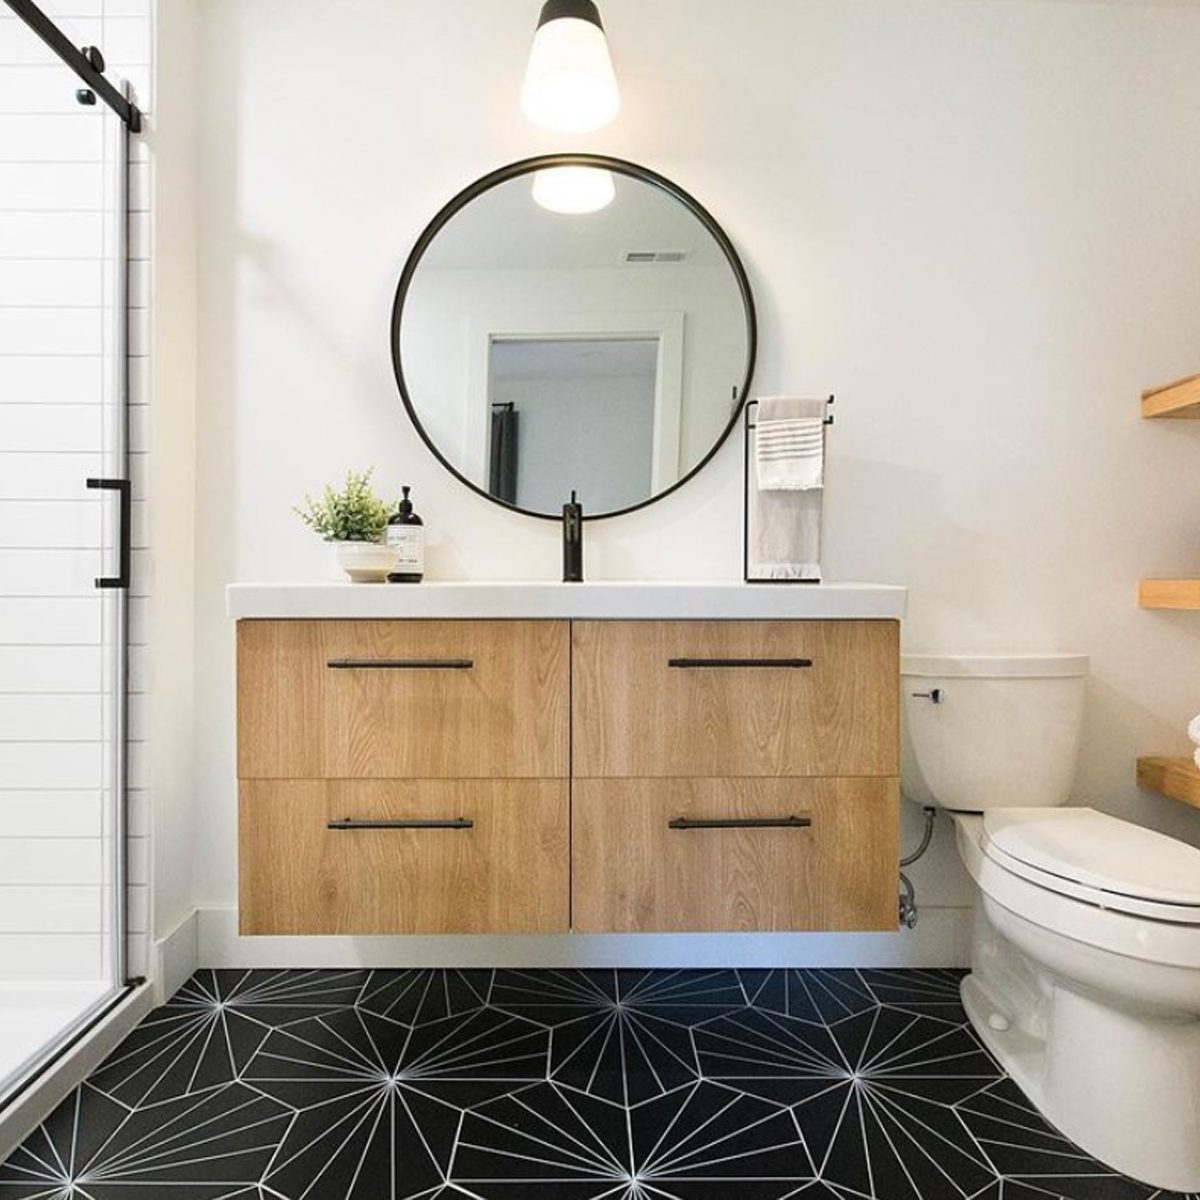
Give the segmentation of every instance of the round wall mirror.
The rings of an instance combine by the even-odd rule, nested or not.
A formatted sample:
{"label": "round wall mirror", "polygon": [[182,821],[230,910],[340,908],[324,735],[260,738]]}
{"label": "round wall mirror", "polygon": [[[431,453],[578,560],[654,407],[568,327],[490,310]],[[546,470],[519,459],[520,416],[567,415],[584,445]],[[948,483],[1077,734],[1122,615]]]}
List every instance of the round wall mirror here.
{"label": "round wall mirror", "polygon": [[414,426],[441,462],[468,486],[503,505],[537,517],[560,517],[562,506],[575,492],[589,519],[617,515],[648,504],[680,486],[707,462],[735,426],[748,392],[757,348],[754,304],[744,269],[724,232],[696,200],[656,173],[625,161],[589,155],[554,155],[517,162],[480,179],[447,204],[423,233],[402,272],[393,313],[392,348],[398,386]]}

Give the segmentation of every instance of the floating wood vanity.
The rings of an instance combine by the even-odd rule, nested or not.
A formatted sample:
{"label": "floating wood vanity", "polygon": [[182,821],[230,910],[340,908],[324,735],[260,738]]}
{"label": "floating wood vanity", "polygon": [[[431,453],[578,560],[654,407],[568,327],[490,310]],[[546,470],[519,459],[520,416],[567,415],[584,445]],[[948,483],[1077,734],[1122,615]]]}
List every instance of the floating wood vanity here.
{"label": "floating wood vanity", "polygon": [[898,857],[899,627],[904,589],[870,586],[426,584],[418,586],[231,587],[228,610],[237,620],[240,929],[244,934],[328,934],[882,930],[896,926]]}

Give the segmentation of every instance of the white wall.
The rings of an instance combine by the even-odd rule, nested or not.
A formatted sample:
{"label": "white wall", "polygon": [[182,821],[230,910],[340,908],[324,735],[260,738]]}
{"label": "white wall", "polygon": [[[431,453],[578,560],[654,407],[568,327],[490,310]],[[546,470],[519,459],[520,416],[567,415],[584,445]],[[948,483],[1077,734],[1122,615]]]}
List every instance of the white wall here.
{"label": "white wall", "polygon": [[[838,421],[831,434],[825,561],[828,578],[906,583],[912,590],[907,646],[950,651],[1082,649],[1094,657],[1079,798],[1200,842],[1196,814],[1135,791],[1132,762],[1139,752],[1181,750],[1183,723],[1200,705],[1200,618],[1139,612],[1133,599],[1140,574],[1194,571],[1200,556],[1200,425],[1139,422],[1138,389],[1200,368],[1200,109],[1195,96],[1200,10],[1194,3],[958,0],[605,0],[604,13],[623,87],[624,111],[612,128],[567,144],[525,124],[516,97],[538,4],[372,0],[210,0],[203,6],[200,210],[200,359],[197,566],[198,901],[228,907],[236,898],[232,643],[221,590],[231,580],[290,580],[328,575],[327,553],[289,512],[300,494],[361,464],[412,482],[430,533],[433,577],[555,577],[559,530],[491,507],[446,476],[406,425],[390,373],[387,320],[397,275],[416,236],[439,205],[468,181],[509,159],[564,148],[604,151],[646,163],[699,196],[731,235],[751,273],[762,319],[758,391],[838,392]],[[660,505],[588,530],[587,568],[594,577],[736,577],[740,568],[740,455],[731,442],[698,479]],[[961,905],[967,892],[944,828],[935,855],[915,872],[922,902]]]}
{"label": "white wall", "polygon": [[197,123],[201,100],[197,61],[197,0],[155,0],[155,110],[145,138],[153,166],[153,369],[149,384],[155,399],[148,472],[150,537],[154,550],[154,588],[147,612],[154,663],[152,731],[150,768],[153,785],[153,867],[155,886],[152,929],[157,951],[149,967],[162,996],[179,988],[194,966],[195,824],[197,793],[195,773],[195,660],[196,364],[197,310],[196,249],[198,218],[196,199]]}
{"label": "white wall", "polygon": [[[104,107],[84,108],[75,101],[77,79],[7,7],[0,12],[0,598],[0,861],[0,980],[99,980],[108,975],[109,798],[101,791],[110,736],[102,693],[110,687],[104,618],[109,604],[92,586],[111,558],[114,501],[85,490],[86,477],[110,473],[115,375],[111,339],[118,121]],[[149,187],[143,148],[133,147],[130,185],[130,375],[134,393],[129,425],[131,466],[137,485],[134,510],[135,584],[130,605],[130,786],[129,901],[131,970],[145,971],[149,904],[146,675],[144,458],[147,447],[148,261]],[[140,105],[150,110],[151,0],[127,0],[107,8],[96,0],[61,0],[49,9],[78,43],[101,46],[112,77],[130,81]]]}

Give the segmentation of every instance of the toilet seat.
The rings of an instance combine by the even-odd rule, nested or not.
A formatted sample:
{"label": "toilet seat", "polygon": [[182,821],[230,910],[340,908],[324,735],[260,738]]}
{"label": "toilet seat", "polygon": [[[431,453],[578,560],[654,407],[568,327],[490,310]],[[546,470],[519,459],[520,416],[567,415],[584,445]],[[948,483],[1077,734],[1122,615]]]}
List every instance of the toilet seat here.
{"label": "toilet seat", "polygon": [[[995,848],[985,849],[984,815],[954,813],[959,849],[968,872],[985,897],[1038,926],[1120,957],[1200,971],[1200,922],[1186,906],[1164,906],[1144,901],[1147,912],[1130,912],[1116,908],[1112,895],[1027,866],[1011,858],[1005,859]],[[1179,914],[1192,919],[1179,921]]]}
{"label": "toilet seat", "polygon": [[1101,907],[1155,920],[1200,926],[1200,850],[1158,833],[1085,807],[1060,809],[996,809],[984,815],[981,844],[984,854],[999,866],[1054,892]]}

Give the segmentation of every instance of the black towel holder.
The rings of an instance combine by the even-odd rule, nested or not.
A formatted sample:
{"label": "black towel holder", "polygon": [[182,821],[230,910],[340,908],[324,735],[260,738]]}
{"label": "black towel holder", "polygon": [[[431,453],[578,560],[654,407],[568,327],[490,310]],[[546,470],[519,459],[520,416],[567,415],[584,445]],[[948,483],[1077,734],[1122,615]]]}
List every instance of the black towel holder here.
{"label": "black towel holder", "polygon": [[[743,416],[743,582],[757,584],[818,584],[821,580],[807,579],[779,579],[751,578],[749,572],[749,507],[751,479],[751,433],[757,426],[753,418],[759,403],[758,399],[750,399],[745,403]],[[833,426],[835,416],[827,410],[835,403],[835,394],[830,394],[826,401],[825,426]]]}

